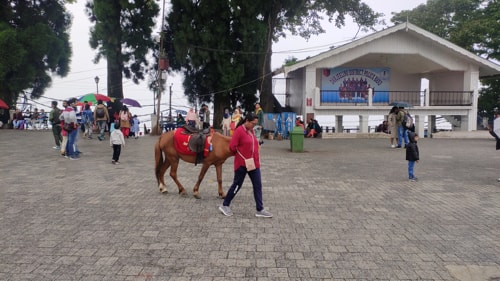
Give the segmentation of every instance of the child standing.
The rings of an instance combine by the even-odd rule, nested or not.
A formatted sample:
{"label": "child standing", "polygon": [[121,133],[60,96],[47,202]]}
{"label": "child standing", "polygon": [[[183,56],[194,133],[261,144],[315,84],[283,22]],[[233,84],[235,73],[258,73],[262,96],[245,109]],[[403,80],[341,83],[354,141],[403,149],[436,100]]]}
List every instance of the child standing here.
{"label": "child standing", "polygon": [[406,148],[406,160],[408,160],[408,171],[409,179],[412,183],[418,180],[415,176],[414,173],[414,165],[419,162],[419,150],[417,144],[418,139],[418,135],[414,132],[408,131],[408,136],[409,142]]}
{"label": "child standing", "polygon": [[115,122],[115,128],[110,135],[110,145],[113,149],[112,164],[118,165],[119,164],[119,159],[121,151],[121,147],[125,145],[125,141],[124,136],[121,130],[120,129],[120,124],[119,122]]}

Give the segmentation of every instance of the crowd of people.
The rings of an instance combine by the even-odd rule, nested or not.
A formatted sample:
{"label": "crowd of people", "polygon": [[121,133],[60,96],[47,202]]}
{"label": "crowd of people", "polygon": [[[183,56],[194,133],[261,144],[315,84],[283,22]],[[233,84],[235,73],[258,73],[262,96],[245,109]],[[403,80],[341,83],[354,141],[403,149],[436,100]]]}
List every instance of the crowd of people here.
{"label": "crowd of people", "polygon": [[[125,145],[125,139],[130,138],[138,138],[139,132],[139,120],[137,115],[132,115],[127,106],[123,105],[119,111],[113,110],[112,104],[104,105],[103,101],[98,100],[93,111],[88,102],[80,103],[75,97],[62,102],[62,108],[57,107],[59,106],[58,101],[52,101],[50,114],[45,118],[51,124],[55,144],[54,149],[60,151],[61,156],[74,160],[79,160],[81,153],[78,146],[78,141],[80,138],[93,139],[93,135],[96,134],[99,141],[104,141],[106,138],[105,133],[109,131],[110,141],[110,145],[113,149],[113,164],[119,164],[120,148]],[[14,128],[19,128],[20,122],[18,111],[17,109],[13,119]]]}
{"label": "crowd of people", "polygon": [[[185,118],[180,115],[177,118],[177,127],[181,127],[185,124],[191,127],[196,128],[202,130],[207,129],[211,127],[210,122],[210,112],[206,104],[203,104],[198,112],[198,114],[192,106],[187,113]],[[220,125],[222,129],[222,134],[226,136],[232,136],[234,133],[234,131],[238,124],[244,117],[243,111],[240,106],[238,106],[231,112],[229,108],[225,108],[224,111],[222,121]],[[255,113],[259,115],[261,120],[256,129],[259,139],[262,139],[260,134],[263,126],[264,114],[261,108],[259,102],[255,106]]]}
{"label": "crowd of people", "polygon": [[45,109],[38,110],[38,108],[34,108],[34,111],[32,112],[27,108],[23,113],[18,109],[16,109],[13,115],[13,121],[12,119],[13,128],[22,130],[23,129],[30,129],[37,130],[48,129],[48,117],[44,110]]}

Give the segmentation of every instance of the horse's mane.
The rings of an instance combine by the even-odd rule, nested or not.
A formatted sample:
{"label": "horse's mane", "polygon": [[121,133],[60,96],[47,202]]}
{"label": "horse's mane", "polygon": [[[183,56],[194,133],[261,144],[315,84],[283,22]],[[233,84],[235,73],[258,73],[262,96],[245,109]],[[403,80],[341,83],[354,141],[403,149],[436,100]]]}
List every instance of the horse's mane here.
{"label": "horse's mane", "polygon": [[225,139],[229,141],[231,140],[231,137],[223,135],[222,134],[218,132],[214,132],[213,136],[211,137],[215,137],[215,136],[219,137],[223,139]]}

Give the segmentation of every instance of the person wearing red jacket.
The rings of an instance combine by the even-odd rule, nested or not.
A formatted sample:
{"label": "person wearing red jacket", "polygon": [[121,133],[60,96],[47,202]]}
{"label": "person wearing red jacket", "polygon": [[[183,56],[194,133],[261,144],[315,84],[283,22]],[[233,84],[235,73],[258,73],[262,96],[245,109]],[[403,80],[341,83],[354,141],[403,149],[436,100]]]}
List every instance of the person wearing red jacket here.
{"label": "person wearing red jacket", "polygon": [[219,211],[228,216],[232,216],[233,214],[229,206],[232,200],[241,188],[247,173],[252,181],[254,197],[256,205],[256,211],[255,216],[269,218],[273,217],[273,214],[264,209],[262,197],[262,186],[260,168],[259,143],[254,133],[254,128],[258,123],[258,118],[256,114],[252,112],[245,117],[238,125],[235,130],[230,142],[230,150],[235,154],[234,163],[234,177],[233,182],[224,200],[223,204],[219,207]]}

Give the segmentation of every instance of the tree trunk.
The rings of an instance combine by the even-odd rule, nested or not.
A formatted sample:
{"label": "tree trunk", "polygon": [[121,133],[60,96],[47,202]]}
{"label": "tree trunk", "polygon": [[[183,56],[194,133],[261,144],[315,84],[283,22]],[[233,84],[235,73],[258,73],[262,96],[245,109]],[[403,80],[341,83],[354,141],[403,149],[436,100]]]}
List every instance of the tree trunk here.
{"label": "tree trunk", "polygon": [[260,75],[261,79],[259,87],[260,95],[260,100],[261,106],[264,112],[268,112],[270,113],[274,112],[274,100],[272,90],[272,75],[270,75],[271,71],[271,60],[272,50],[273,36],[276,24],[276,17],[278,16],[273,14],[275,13],[271,11],[268,15],[268,20],[267,18],[268,25],[268,29],[267,36],[266,40],[265,53],[262,58],[262,67]]}
{"label": "tree trunk", "polygon": [[221,129],[221,125],[224,113],[224,109],[227,108],[225,107],[230,108],[230,103],[228,95],[228,93],[223,93],[225,94],[219,94],[214,96],[214,107],[213,118],[213,122],[212,126],[216,129]]}
{"label": "tree trunk", "polygon": [[118,1],[113,3],[113,8],[108,11],[105,20],[108,24],[106,28],[112,35],[104,39],[106,42],[102,44],[105,46],[105,55],[107,62],[107,69],[108,73],[107,78],[107,88],[108,96],[113,98],[122,99],[123,97],[122,76],[123,64],[121,44],[122,40],[122,34],[120,22],[121,7]]}

